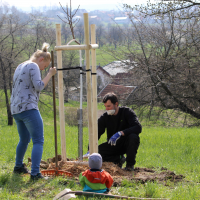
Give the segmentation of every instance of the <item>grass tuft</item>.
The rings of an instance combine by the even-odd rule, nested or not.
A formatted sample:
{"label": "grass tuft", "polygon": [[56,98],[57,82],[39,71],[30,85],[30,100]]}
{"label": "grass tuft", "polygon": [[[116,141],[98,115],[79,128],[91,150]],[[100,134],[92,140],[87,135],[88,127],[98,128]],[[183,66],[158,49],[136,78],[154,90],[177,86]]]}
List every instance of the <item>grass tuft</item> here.
{"label": "grass tuft", "polygon": [[6,173],[2,174],[0,174],[0,187],[4,186],[5,185],[9,182],[10,176],[10,174]]}

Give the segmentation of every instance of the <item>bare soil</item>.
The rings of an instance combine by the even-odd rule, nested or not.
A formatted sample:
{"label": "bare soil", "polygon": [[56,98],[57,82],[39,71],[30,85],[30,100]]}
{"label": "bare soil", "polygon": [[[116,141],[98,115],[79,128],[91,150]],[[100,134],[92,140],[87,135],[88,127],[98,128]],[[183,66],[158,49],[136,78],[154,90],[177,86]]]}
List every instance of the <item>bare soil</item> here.
{"label": "bare soil", "polygon": [[[162,182],[160,183],[166,184],[167,181],[176,182],[183,181],[184,177],[183,175],[177,175],[173,172],[165,168],[161,168],[159,171],[158,169],[146,168],[136,167],[134,171],[126,171],[120,168],[116,165],[110,162],[103,162],[102,167],[102,169],[106,171],[112,176],[114,181],[113,185],[114,187],[121,186],[122,181],[125,179],[132,181],[143,183],[150,181],[154,182],[155,181]],[[90,168],[89,167],[89,166],[74,164],[69,164],[64,161],[61,161],[61,157],[59,154],[58,159],[58,169],[72,173],[74,178],[78,181],[79,174],[84,171]],[[54,158],[50,158],[45,161],[41,161],[40,167],[42,171],[43,170],[55,169],[55,156]],[[28,165],[31,165],[31,160],[29,157],[28,161]],[[76,160],[70,159],[66,159],[69,161],[74,161]]]}

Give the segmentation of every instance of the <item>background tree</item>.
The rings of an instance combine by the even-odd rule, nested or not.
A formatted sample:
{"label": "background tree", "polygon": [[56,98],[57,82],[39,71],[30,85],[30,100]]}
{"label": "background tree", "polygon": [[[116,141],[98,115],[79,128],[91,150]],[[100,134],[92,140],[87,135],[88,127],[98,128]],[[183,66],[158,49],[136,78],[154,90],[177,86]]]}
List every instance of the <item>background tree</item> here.
{"label": "background tree", "polygon": [[[68,102],[69,100],[70,91],[71,89],[76,90],[79,88],[80,84],[80,71],[79,69],[75,69],[73,70],[69,70],[63,71],[63,78],[65,89],[65,102]],[[65,64],[64,63],[63,68],[69,68],[79,66],[79,52],[77,51],[68,51],[64,53],[63,57],[63,61]]]}
{"label": "background tree", "polygon": [[71,38],[71,32],[69,28],[66,23],[62,22],[61,31],[61,35],[62,35],[64,40],[64,44],[68,44],[67,43]]}
{"label": "background tree", "polygon": [[107,40],[108,38],[109,43],[114,45],[115,49],[117,48],[117,44],[120,43],[122,43],[122,31],[121,33],[122,29],[118,26],[116,25],[112,25],[114,26],[109,27],[107,35]]}
{"label": "background tree", "polygon": [[[16,68],[20,63],[25,61],[29,59],[32,54],[38,49],[41,49],[43,42],[47,42],[51,45],[55,46],[55,31],[52,27],[50,23],[49,24],[41,14],[36,15],[41,17],[36,17],[32,15],[27,15],[18,10],[14,7],[10,7],[2,3],[0,6],[0,66],[1,74],[0,72],[0,77],[2,81],[0,83],[0,87],[4,92],[5,99],[7,110],[8,121],[8,125],[13,125],[13,119],[11,114],[10,105],[10,97],[12,90],[12,81],[14,72]],[[43,73],[47,73],[45,70],[42,74],[43,77]],[[27,16],[25,21],[24,16]],[[44,89],[47,90],[47,87]]]}
{"label": "background tree", "polygon": [[[26,55],[26,59],[29,59],[34,52],[41,48],[44,42],[46,42],[50,44],[50,48],[54,48],[55,45],[56,47],[56,37],[55,28],[53,28],[52,23],[49,22],[47,18],[42,15],[41,13],[37,13],[36,15],[32,16],[33,20],[30,25],[28,29],[25,29],[27,30],[23,32],[24,36],[24,41],[22,42],[26,43],[26,49],[24,53]],[[51,85],[52,84],[49,84],[44,88],[43,93],[44,91],[46,92],[47,91],[51,93],[52,92]],[[44,71],[41,71],[41,76],[42,78],[45,77],[49,70],[47,67]],[[41,98],[40,101],[41,103]]]}
{"label": "background tree", "polygon": [[82,44],[84,43],[84,24],[83,20],[80,20],[78,24],[76,26],[74,31],[75,31],[76,38],[77,38],[81,45]]}
{"label": "background tree", "polygon": [[20,32],[20,30],[25,28],[30,21],[29,18],[26,22],[22,22],[19,14],[12,6],[12,10],[8,6],[2,5],[0,7],[1,12],[0,19],[0,66],[1,72],[0,76],[1,80],[0,85],[1,89],[3,89],[4,93],[7,110],[8,121],[8,125],[12,125],[13,123],[13,119],[11,114],[10,105],[10,95],[12,91],[12,76],[14,71],[14,67],[19,61],[19,57],[23,55],[22,54],[26,47],[26,43],[25,45],[18,36]]}
{"label": "background tree", "polygon": [[[73,11],[72,12],[72,7],[71,0],[70,1],[70,5],[67,4],[65,9],[61,4],[60,4],[65,16],[64,18],[58,17],[63,21],[61,22],[65,23],[68,28],[68,33],[72,36],[67,37],[70,38],[74,40],[75,41],[70,44],[76,43],[77,44],[81,44],[84,40],[84,25],[83,21],[76,17],[76,13],[79,11],[79,7]],[[77,89],[80,85],[80,70],[71,69],[73,70],[69,70],[63,71],[63,79],[65,87],[65,101],[68,102],[70,92],[70,88],[72,88],[72,87]],[[79,51],[64,51],[63,54],[63,68],[70,68],[79,66]]]}
{"label": "background tree", "polygon": [[[190,0],[172,1],[162,1],[154,3],[151,3],[151,0],[147,1],[147,5],[136,5],[135,7],[131,7],[131,6],[127,4],[123,4],[123,7],[127,10],[138,11],[141,13],[145,14],[145,16],[162,15],[166,14],[170,12],[175,12],[180,11],[180,13],[186,15],[184,14],[188,15],[183,18],[190,18],[197,17],[200,15],[198,14],[199,10],[200,2],[199,2],[195,0]],[[179,16],[179,15],[180,14],[176,15]]]}
{"label": "background tree", "polygon": [[105,40],[104,41],[105,35],[105,28],[103,24],[102,23],[98,24],[98,25],[96,29],[96,40],[99,45],[99,48],[103,47]]}
{"label": "background tree", "polygon": [[[199,16],[199,8],[195,8],[183,11],[178,9],[174,9],[175,4],[169,7],[166,13],[166,5],[162,4],[158,4],[154,9],[150,10],[144,7],[135,7],[127,10],[135,31],[134,37],[131,41],[135,44],[128,48],[128,57],[137,62],[133,71],[135,84],[138,86],[137,93],[132,100],[131,104],[135,104],[141,108],[145,107],[149,109],[149,117],[153,113],[161,114],[165,110],[170,109],[176,111],[177,115],[181,114],[178,111],[182,112],[197,119],[200,119],[200,85],[199,81],[200,71],[200,63],[199,54],[200,40],[199,36],[200,24],[197,16]],[[137,11],[137,14],[133,14],[133,11]]]}

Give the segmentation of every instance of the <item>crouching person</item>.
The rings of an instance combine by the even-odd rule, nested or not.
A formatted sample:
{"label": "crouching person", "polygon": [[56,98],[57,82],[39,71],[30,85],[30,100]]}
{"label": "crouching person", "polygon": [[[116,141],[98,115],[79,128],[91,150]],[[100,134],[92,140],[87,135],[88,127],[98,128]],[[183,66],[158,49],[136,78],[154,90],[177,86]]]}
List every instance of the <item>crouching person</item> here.
{"label": "crouching person", "polygon": [[113,183],[113,179],[109,173],[101,169],[102,165],[102,159],[101,155],[97,153],[94,153],[89,156],[89,165],[90,169],[83,172],[79,175],[79,179],[80,183],[83,188],[83,191],[88,192],[104,193],[108,193]]}

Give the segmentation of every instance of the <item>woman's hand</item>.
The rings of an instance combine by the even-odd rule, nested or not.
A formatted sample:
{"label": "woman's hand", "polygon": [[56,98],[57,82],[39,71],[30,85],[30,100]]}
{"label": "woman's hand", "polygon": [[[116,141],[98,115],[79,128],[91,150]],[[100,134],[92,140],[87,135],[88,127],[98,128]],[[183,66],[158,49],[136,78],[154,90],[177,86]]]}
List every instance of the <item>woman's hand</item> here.
{"label": "woman's hand", "polygon": [[44,87],[46,87],[46,86],[51,78],[51,77],[55,75],[57,70],[56,71],[56,67],[52,67],[54,68],[50,68],[48,73],[44,79],[42,80],[44,84]]}
{"label": "woman's hand", "polygon": [[57,67],[52,67],[54,68],[50,68],[49,71],[50,75],[53,76],[55,75],[57,71],[56,68]]}

